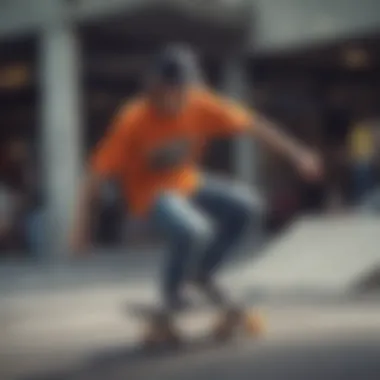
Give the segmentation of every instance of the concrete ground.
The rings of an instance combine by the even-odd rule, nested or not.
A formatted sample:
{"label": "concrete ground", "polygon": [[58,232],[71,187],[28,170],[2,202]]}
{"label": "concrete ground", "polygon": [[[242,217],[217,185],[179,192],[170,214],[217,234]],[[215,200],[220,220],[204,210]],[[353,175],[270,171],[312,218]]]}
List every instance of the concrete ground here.
{"label": "concrete ground", "polygon": [[[131,253],[127,256],[87,259],[73,263],[68,262],[47,266],[38,266],[9,264],[0,268],[0,380],[139,379],[146,380],[194,379],[204,380],[223,379],[308,379],[379,380],[380,363],[380,301],[376,296],[359,296],[351,292],[351,286],[377,259],[374,247],[378,226],[369,221],[345,221],[333,221],[333,226],[319,221],[303,222],[265,250],[266,255],[259,255],[246,246],[221,275],[221,280],[237,297],[248,305],[259,308],[264,314],[268,325],[268,332],[260,340],[242,339],[223,347],[212,345],[197,348],[181,353],[147,357],[136,351],[141,329],[140,321],[131,317],[126,311],[129,305],[138,301],[150,303],[157,298],[156,278],[159,274],[160,252],[152,251]],[[199,335],[211,325],[214,317],[209,309],[184,316],[179,322],[185,333],[192,337]]]}
{"label": "concrete ground", "polygon": [[[123,311],[130,295],[114,288],[109,290],[110,294],[88,290],[71,298],[62,296],[49,300],[46,295],[40,299],[32,299],[36,310],[29,312],[20,308],[19,313],[2,325],[0,352],[0,378],[5,380],[22,379],[123,379],[184,379],[196,377],[203,379],[265,379],[297,378],[302,379],[337,379],[336,374],[346,379],[378,379],[380,368],[380,304],[373,299],[351,300],[319,300],[291,298],[269,299],[256,305],[265,316],[268,327],[267,333],[259,340],[239,339],[235,343],[220,347],[213,345],[202,347],[179,354],[146,357],[141,355],[137,350],[141,327],[138,320],[134,320]],[[179,324],[186,335],[192,337],[202,334],[212,323],[214,317],[209,311],[183,317]]]}

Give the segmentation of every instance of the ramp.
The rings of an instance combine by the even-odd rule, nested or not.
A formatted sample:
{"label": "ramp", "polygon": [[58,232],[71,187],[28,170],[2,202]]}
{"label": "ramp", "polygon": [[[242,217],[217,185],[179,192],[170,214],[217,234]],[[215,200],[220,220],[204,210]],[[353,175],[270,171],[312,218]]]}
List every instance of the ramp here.
{"label": "ramp", "polygon": [[333,292],[347,291],[380,264],[380,250],[379,246],[380,234],[380,218],[365,216],[357,216],[353,217],[340,217],[328,218],[324,217],[302,218],[296,222],[281,236],[264,249],[263,254],[258,257],[255,264],[251,263],[253,257],[235,267],[233,271],[225,274],[225,279],[237,289],[248,288],[255,288],[277,291],[297,290],[302,292],[309,290]]}

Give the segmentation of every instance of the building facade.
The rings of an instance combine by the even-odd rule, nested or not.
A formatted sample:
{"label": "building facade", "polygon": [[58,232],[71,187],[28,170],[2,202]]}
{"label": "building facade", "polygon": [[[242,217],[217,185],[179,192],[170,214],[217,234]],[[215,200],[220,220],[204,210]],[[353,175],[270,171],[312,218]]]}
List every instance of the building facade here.
{"label": "building facade", "polygon": [[[39,121],[41,129],[44,186],[46,190],[48,217],[46,225],[49,251],[56,252],[57,258],[67,251],[69,228],[75,206],[76,190],[84,168],[85,157],[82,127],[84,114],[82,78],[83,72],[83,48],[79,37],[80,31],[89,28],[102,28],[110,31],[116,19],[119,27],[111,32],[122,36],[126,34],[152,41],[156,44],[169,40],[175,35],[176,39],[187,40],[200,47],[202,54],[217,57],[223,74],[219,86],[230,96],[243,99],[247,96],[247,80],[243,62],[244,56],[303,45],[368,31],[380,24],[380,2],[363,0],[358,10],[355,0],[314,1],[310,0],[215,0],[211,1],[171,0],[13,0],[0,3],[0,41],[10,40],[29,35],[36,39],[39,95],[38,99]],[[250,183],[257,181],[257,148],[247,139],[237,139],[233,149],[234,171],[237,177]]]}

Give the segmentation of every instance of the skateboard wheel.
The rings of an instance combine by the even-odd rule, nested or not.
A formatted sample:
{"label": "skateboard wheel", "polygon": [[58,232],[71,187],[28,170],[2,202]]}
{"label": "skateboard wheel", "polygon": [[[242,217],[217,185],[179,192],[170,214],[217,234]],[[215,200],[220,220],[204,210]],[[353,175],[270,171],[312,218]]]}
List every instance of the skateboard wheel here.
{"label": "skateboard wheel", "polygon": [[218,322],[214,331],[214,335],[217,340],[222,341],[228,340],[228,339],[232,338],[239,325],[239,319],[234,315],[233,315],[228,314],[223,317],[221,321]]}
{"label": "skateboard wheel", "polygon": [[162,341],[162,338],[161,334],[151,331],[149,331],[143,335],[143,346],[146,347],[152,347],[158,344]]}
{"label": "skateboard wheel", "polygon": [[244,318],[243,322],[243,326],[244,330],[252,336],[258,336],[265,332],[266,328],[265,324],[265,320],[263,316],[261,314],[257,313],[248,313]]}
{"label": "skateboard wheel", "polygon": [[234,329],[229,329],[231,330],[225,329],[227,330],[220,330],[215,332],[214,336],[217,341],[222,342],[228,341],[230,339],[234,336]]}

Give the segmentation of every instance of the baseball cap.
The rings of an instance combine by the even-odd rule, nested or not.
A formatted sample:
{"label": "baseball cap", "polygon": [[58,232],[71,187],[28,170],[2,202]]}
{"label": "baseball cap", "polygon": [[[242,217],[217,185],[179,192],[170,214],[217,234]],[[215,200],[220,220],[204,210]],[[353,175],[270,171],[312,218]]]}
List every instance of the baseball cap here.
{"label": "baseball cap", "polygon": [[161,50],[157,55],[153,61],[152,74],[156,80],[162,83],[172,85],[178,85],[185,84],[191,80],[195,65],[195,57],[193,52],[189,47],[181,45],[170,45]]}

